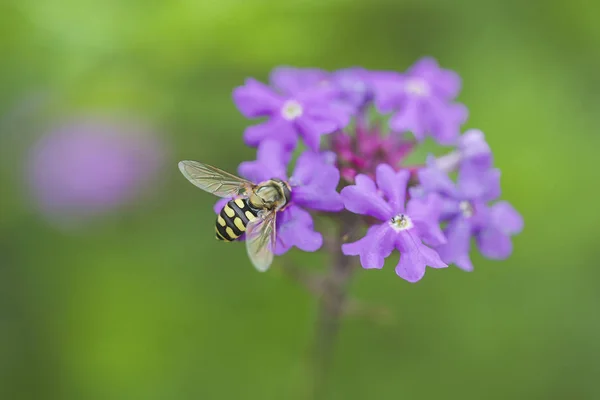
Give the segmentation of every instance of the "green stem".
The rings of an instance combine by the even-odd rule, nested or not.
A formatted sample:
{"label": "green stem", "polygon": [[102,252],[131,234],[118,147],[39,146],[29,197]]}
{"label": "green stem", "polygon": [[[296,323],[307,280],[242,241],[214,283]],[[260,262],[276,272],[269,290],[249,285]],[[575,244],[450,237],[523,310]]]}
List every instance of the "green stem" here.
{"label": "green stem", "polygon": [[335,236],[335,240],[329,250],[332,256],[331,266],[322,286],[323,291],[320,299],[313,352],[313,372],[314,376],[313,399],[318,400],[327,398],[327,384],[329,380],[331,366],[333,359],[336,342],[340,328],[341,318],[344,312],[347,299],[347,287],[352,274],[353,259],[341,253],[341,246],[347,233],[351,231],[358,221],[353,215],[346,214],[341,216],[338,231]]}

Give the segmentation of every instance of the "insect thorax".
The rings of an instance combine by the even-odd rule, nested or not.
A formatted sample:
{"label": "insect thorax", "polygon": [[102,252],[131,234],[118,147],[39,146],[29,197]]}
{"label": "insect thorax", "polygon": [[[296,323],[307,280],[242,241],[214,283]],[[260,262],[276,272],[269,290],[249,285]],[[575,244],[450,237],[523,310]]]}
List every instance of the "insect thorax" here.
{"label": "insect thorax", "polygon": [[258,184],[253,192],[249,197],[250,205],[259,209],[280,210],[286,206],[290,202],[291,196],[291,189],[288,183],[279,179],[271,179],[271,180]]}

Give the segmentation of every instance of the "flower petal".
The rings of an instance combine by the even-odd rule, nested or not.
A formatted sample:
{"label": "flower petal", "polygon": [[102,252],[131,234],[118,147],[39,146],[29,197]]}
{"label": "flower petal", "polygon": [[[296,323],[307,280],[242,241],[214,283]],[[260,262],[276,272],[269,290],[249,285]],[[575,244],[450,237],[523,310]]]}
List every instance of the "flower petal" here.
{"label": "flower petal", "polygon": [[472,228],[469,220],[461,217],[458,217],[451,221],[445,231],[447,239],[447,243],[436,248],[437,251],[443,261],[449,264],[454,263],[460,268],[466,271],[473,271],[473,266],[469,256],[472,233]]}
{"label": "flower petal", "polygon": [[471,200],[480,199],[488,201],[497,198],[500,194],[500,171],[497,169],[482,170],[473,164],[468,163],[461,166],[459,170],[457,186],[463,198]]}
{"label": "flower petal", "polygon": [[490,212],[491,222],[498,229],[506,234],[513,235],[521,232],[524,226],[523,218],[514,208],[511,204],[505,201],[500,201],[491,206]]}
{"label": "flower petal", "polygon": [[363,106],[372,96],[372,92],[367,71],[361,68],[354,67],[335,71],[333,74],[332,80],[336,86],[340,91],[340,96],[342,100],[356,110]]}
{"label": "flower petal", "polygon": [[353,213],[372,216],[381,220],[386,221],[394,216],[392,209],[376,191],[376,187],[373,181],[368,176],[360,174],[355,179],[356,185],[347,186],[340,192],[346,208]]}
{"label": "flower petal", "polygon": [[501,174],[500,170],[495,168],[496,169],[489,169],[485,175],[483,182],[484,187],[484,191],[482,195],[482,200],[488,202],[497,199],[501,194],[501,187],[500,182]]}
{"label": "flower petal", "polygon": [[271,84],[286,94],[294,94],[305,90],[311,86],[315,85],[321,81],[326,79],[328,75],[326,71],[314,68],[298,68],[286,66],[274,68],[270,75],[270,80]]}
{"label": "flower petal", "polygon": [[410,174],[408,170],[402,170],[397,172],[390,166],[386,164],[380,164],[376,169],[376,179],[378,188],[384,193],[394,213],[399,213],[405,210],[405,206],[406,190]]}
{"label": "flower petal", "polygon": [[[315,210],[334,212],[340,211],[344,208],[344,204],[341,195],[334,190],[321,192],[313,188],[315,187],[300,187],[293,189],[293,201],[301,206]],[[339,178],[339,172],[337,172],[338,180]]]}
{"label": "flower petal", "polygon": [[341,102],[332,100],[330,102],[313,106],[308,108],[306,112],[306,116],[319,121],[329,121],[335,124],[335,130],[341,129],[347,126],[352,116],[353,109],[349,106]]}
{"label": "flower petal", "polygon": [[427,113],[430,115],[428,129],[430,134],[439,144],[446,145],[451,145],[455,143],[460,134],[460,127],[466,122],[468,115],[468,110],[464,105],[457,103],[449,104],[437,98],[429,98]]}
{"label": "flower petal", "polygon": [[[294,186],[298,186],[307,185],[314,181],[317,176],[322,170],[322,168],[327,168],[331,167],[337,169],[334,164],[335,162],[335,154],[331,152],[324,152],[320,153],[307,150],[298,157],[294,171],[290,180]],[[334,187],[337,186],[337,182],[330,182],[330,187]]]}
{"label": "flower petal", "polygon": [[291,155],[290,151],[286,150],[280,142],[268,139],[262,142],[259,146],[257,152],[257,159],[253,161],[242,162],[238,168],[238,173],[243,177],[253,182],[257,183],[265,181],[273,178],[277,178],[285,180],[287,177],[286,166],[290,159]]}
{"label": "flower petal", "polygon": [[376,109],[382,113],[388,113],[397,108],[399,100],[401,99],[404,93],[403,90],[403,83],[404,79],[402,75],[396,72],[388,71],[374,71],[369,74],[368,79],[373,89],[375,100]]}
{"label": "flower petal", "polygon": [[396,273],[402,278],[410,282],[417,282],[424,276],[427,265],[433,268],[444,268],[448,266],[441,259],[436,251],[424,245],[414,230],[405,230],[396,235],[396,247],[400,250],[401,254],[400,261],[396,268]]}
{"label": "flower petal", "polygon": [[509,235],[494,227],[490,227],[483,230],[477,235],[477,242],[480,252],[487,258],[500,260],[505,259],[511,254],[513,248],[511,239]]}
{"label": "flower petal", "polygon": [[341,195],[336,191],[340,176],[339,170],[332,164],[330,159],[331,153],[317,153],[310,151],[305,151],[298,159],[296,163],[296,168],[290,180],[293,187],[292,192],[293,201],[297,204],[304,207],[318,210],[329,211],[341,211],[344,207]]}
{"label": "flower petal", "polygon": [[297,133],[293,124],[280,117],[275,117],[270,120],[247,128],[244,133],[244,140],[246,144],[253,147],[257,147],[262,141],[271,139],[281,142],[285,149],[294,149],[297,143]]}
{"label": "flower petal", "polygon": [[317,250],[322,246],[323,240],[322,235],[314,230],[312,217],[309,213],[295,205],[291,205],[277,215],[277,241],[275,251],[275,255],[281,255],[288,251],[291,247],[295,246],[301,250],[308,252],[313,252]]}
{"label": "flower petal", "polygon": [[223,208],[231,199],[229,198],[221,198],[214,203],[213,209],[216,214],[220,213],[220,212]]}
{"label": "flower petal", "polygon": [[427,157],[426,167],[422,168],[418,171],[419,183],[425,192],[437,192],[452,197],[457,197],[457,191],[455,183],[451,180],[447,173],[440,168],[436,159],[432,154]]}
{"label": "flower petal", "polygon": [[328,104],[335,99],[339,92],[339,90],[327,82],[327,81],[322,84],[314,85],[307,88],[295,94],[294,98],[301,102],[309,107],[314,105],[322,107],[327,107]]}
{"label": "flower petal", "polygon": [[410,132],[412,133],[417,141],[421,141],[426,137],[427,129],[423,115],[421,100],[407,100],[402,108],[390,118],[389,125],[392,130],[399,133]]}
{"label": "flower petal", "polygon": [[457,96],[460,91],[461,85],[461,80],[458,74],[450,70],[440,68],[438,63],[433,57],[424,57],[419,60],[407,71],[410,76],[417,76],[425,79],[434,89],[434,94],[446,100],[451,100]]}
{"label": "flower petal", "polygon": [[462,161],[465,162],[471,163],[483,170],[491,168],[493,164],[493,158],[490,147],[486,141],[483,132],[477,129],[470,129],[460,136],[458,142],[458,146],[460,150]]}
{"label": "flower petal", "polygon": [[420,259],[417,255],[417,253],[412,253],[406,252],[401,254],[400,259],[395,269],[396,274],[400,277],[404,279],[409,282],[414,283],[420,280],[424,277],[426,266]]}
{"label": "flower petal", "polygon": [[446,243],[446,238],[439,225],[440,217],[443,210],[444,202],[442,198],[434,192],[424,197],[416,198],[412,198],[409,202],[407,208],[407,213],[410,217],[415,225],[418,229],[420,237],[429,245],[436,246]]}
{"label": "flower petal", "polygon": [[401,253],[400,260],[396,268],[397,275],[411,283],[416,282],[423,278],[427,266],[434,268],[445,268],[447,266],[440,258],[436,251],[422,244],[418,246],[418,251],[412,251]]}
{"label": "flower petal", "polygon": [[248,78],[244,85],[236,88],[233,92],[233,98],[236,105],[243,115],[249,118],[271,115],[279,109],[282,103],[282,99],[268,86],[254,79]]}
{"label": "flower petal", "polygon": [[338,125],[334,120],[319,119],[306,115],[304,115],[295,120],[296,125],[297,125],[301,135],[304,140],[307,147],[314,151],[318,151],[320,146],[320,139],[322,135],[331,133],[338,129]]}
{"label": "flower petal", "polygon": [[385,263],[385,259],[390,255],[394,248],[395,233],[388,223],[372,226],[368,231],[366,236],[355,242],[342,245],[342,252],[346,255],[359,255],[361,264],[363,268],[370,269],[374,268],[381,269]]}

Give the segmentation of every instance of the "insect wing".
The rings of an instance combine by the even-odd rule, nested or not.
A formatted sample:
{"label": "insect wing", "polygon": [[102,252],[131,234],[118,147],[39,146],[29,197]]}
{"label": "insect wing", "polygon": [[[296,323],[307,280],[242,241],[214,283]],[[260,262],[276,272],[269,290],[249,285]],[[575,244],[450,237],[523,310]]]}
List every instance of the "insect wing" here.
{"label": "insect wing", "polygon": [[249,257],[255,268],[261,272],[266,271],[270,266],[273,260],[273,254],[276,237],[276,212],[273,211],[260,214],[258,218],[248,224],[246,232],[246,246]]}
{"label": "insect wing", "polygon": [[253,183],[209,165],[194,161],[182,161],[178,164],[181,172],[191,183],[203,190],[220,197],[227,198],[231,198],[249,193],[254,185]]}

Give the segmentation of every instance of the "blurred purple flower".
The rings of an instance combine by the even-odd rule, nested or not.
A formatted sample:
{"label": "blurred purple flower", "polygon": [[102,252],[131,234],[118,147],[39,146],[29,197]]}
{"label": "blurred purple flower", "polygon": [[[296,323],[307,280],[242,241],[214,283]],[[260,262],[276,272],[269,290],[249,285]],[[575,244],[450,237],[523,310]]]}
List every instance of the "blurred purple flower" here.
{"label": "blurred purple flower", "polygon": [[28,161],[28,182],[39,206],[45,214],[62,222],[69,222],[104,213],[132,199],[150,180],[158,170],[163,156],[161,147],[156,137],[138,127],[110,123],[99,121],[85,120],[67,124],[44,135],[31,149]]}
{"label": "blurred purple flower", "polygon": [[424,198],[411,199],[405,207],[407,185],[410,173],[405,170],[397,172],[389,165],[381,164],[376,169],[376,183],[366,175],[357,175],[355,185],[346,187],[340,192],[346,208],[353,213],[370,216],[379,219],[382,223],[370,227],[365,237],[355,242],[342,245],[342,252],[347,255],[359,255],[363,268],[382,268],[385,260],[395,248],[400,251],[401,256],[395,272],[402,278],[410,282],[417,282],[424,276],[426,267],[441,268],[447,267],[436,251],[426,245],[435,246],[443,244],[446,240],[439,226],[439,217],[441,210],[440,198],[436,195],[431,195]]}
{"label": "blurred purple flower", "polygon": [[329,73],[324,70],[316,68],[299,68],[287,66],[282,66],[273,69],[269,78],[271,85],[285,95],[294,95],[320,83],[327,81],[329,77]]}
{"label": "blurred purple flower", "polygon": [[500,173],[499,169],[481,168],[475,163],[468,162],[462,165],[459,171],[457,183],[453,182],[444,171],[440,169],[435,159],[431,155],[427,162],[427,167],[419,171],[420,187],[415,189],[411,194],[419,195],[435,193],[442,196],[444,205],[442,219],[449,222],[444,231],[447,237],[447,243],[437,248],[439,254],[446,263],[454,263],[460,268],[467,271],[473,270],[473,266],[469,256],[471,237],[475,236],[480,251],[485,257],[493,259],[503,259],[509,256],[512,251],[511,236],[520,232],[524,225],[522,217],[508,202],[500,201],[490,206],[489,203],[500,196]]}
{"label": "blurred purple flower", "polygon": [[336,91],[328,85],[314,85],[307,87],[301,87],[293,84],[280,77],[278,87],[286,87],[285,94],[279,94],[268,86],[253,79],[247,79],[245,85],[235,89],[233,93],[234,100],[239,110],[248,118],[267,117],[267,121],[247,128],[244,134],[245,143],[255,147],[265,140],[277,140],[287,149],[294,149],[300,135],[308,147],[315,152],[319,150],[321,136],[333,132],[346,126],[350,118],[350,110],[335,103]]}
{"label": "blurred purple flower", "polygon": [[[291,247],[295,246],[304,251],[313,252],[321,248],[323,239],[322,235],[314,230],[313,219],[306,209],[335,212],[343,210],[343,203],[340,195],[336,190],[340,178],[338,169],[334,165],[334,154],[329,152],[318,153],[307,150],[301,154],[297,160],[293,174],[288,179],[286,166],[290,159],[290,154],[279,141],[267,140],[259,145],[256,160],[241,163],[238,169],[239,174],[243,177],[256,183],[262,182],[273,178],[277,178],[288,181],[292,187],[291,202],[285,209],[278,213],[277,220],[277,239],[275,254],[280,255],[288,251]],[[229,199],[222,199],[215,204],[215,213],[219,211]]]}
{"label": "blurred purple flower", "polygon": [[453,145],[459,134],[461,125],[466,121],[468,113],[465,105],[452,102],[460,91],[461,81],[457,74],[449,70],[441,69],[436,61],[432,58],[426,57],[418,61],[404,74],[393,72],[373,72],[371,80],[375,91],[375,103],[378,110],[385,113],[394,112],[389,122],[390,127],[393,131],[402,133],[411,131],[418,141],[422,141],[427,135],[431,136],[439,143],[445,145]]}
{"label": "blurred purple flower", "polygon": [[486,141],[483,132],[477,129],[470,129],[458,138],[456,150],[436,159],[436,163],[439,168],[444,171],[451,171],[456,170],[460,167],[469,164],[481,170],[490,169],[493,165],[493,156],[490,147]]}
{"label": "blurred purple flower", "polygon": [[339,107],[345,108],[350,113],[355,113],[361,111],[373,97],[373,93],[370,81],[370,72],[360,67],[347,68],[331,72],[314,68],[295,68],[286,66],[275,68],[272,72],[270,78],[272,85],[286,94],[290,95],[307,89],[314,86],[326,86],[334,90],[335,95],[332,101],[335,101]]}

